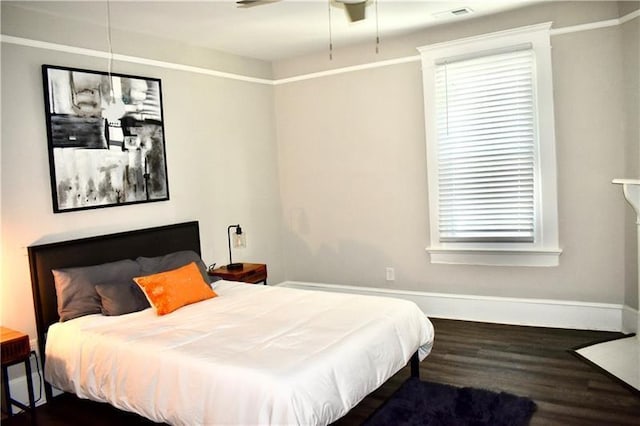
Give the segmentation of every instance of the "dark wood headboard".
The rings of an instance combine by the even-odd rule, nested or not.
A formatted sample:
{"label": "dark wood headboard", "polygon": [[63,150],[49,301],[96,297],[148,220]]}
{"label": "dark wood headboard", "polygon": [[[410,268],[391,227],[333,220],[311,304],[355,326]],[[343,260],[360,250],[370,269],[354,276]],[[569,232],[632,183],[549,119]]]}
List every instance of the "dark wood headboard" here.
{"label": "dark wood headboard", "polygon": [[[57,300],[52,270],[61,268],[93,265],[125,259],[134,259],[140,256],[151,257],[158,256],[181,250],[192,250],[201,255],[199,228],[197,220],[183,223],[65,241],[27,247],[29,260],[36,320],[39,350],[44,364],[46,334],[50,325],[58,321]],[[50,386],[46,385],[45,388],[49,401],[51,397]]]}

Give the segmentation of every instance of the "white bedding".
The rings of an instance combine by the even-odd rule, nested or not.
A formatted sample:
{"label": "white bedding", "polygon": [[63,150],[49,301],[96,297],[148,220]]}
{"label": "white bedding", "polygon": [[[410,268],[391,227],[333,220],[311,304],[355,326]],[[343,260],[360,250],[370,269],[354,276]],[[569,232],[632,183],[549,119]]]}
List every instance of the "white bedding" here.
{"label": "white bedding", "polygon": [[305,425],[328,424],[338,419],[405,365],[418,347],[421,361],[430,352],[434,336],[432,324],[414,303],[398,299],[302,290],[219,281],[215,289],[219,297],[184,307],[160,318],[150,309],[117,317],[91,315],[52,325],[47,336],[45,377],[54,387],[94,400],[108,402],[121,409],[136,412],[155,421],[180,425],[243,424],[298,424]]}

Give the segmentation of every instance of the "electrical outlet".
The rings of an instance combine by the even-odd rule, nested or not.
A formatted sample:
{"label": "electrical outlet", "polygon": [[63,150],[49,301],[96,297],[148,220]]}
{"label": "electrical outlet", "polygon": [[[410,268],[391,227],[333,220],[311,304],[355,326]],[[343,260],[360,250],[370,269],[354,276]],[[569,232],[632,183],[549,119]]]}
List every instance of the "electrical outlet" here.
{"label": "electrical outlet", "polygon": [[389,281],[394,281],[395,279],[395,272],[393,267],[387,267],[386,270],[386,280]]}

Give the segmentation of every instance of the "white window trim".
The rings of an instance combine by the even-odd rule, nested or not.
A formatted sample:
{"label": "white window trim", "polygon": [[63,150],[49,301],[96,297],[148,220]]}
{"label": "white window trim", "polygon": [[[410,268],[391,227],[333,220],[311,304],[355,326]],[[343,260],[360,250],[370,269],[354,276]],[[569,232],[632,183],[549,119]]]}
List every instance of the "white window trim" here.
{"label": "white window trim", "polygon": [[[432,263],[472,264],[512,266],[557,266],[562,251],[559,247],[558,229],[555,136],[550,35],[551,22],[420,47],[418,47],[422,61],[428,177],[429,182],[430,244],[426,249],[430,254]],[[538,177],[536,181],[536,205],[540,207],[536,210],[534,243],[478,243],[440,242],[438,224],[438,181],[436,112],[432,101],[435,97],[434,74],[436,62],[446,58],[493,50],[529,42],[534,50],[536,63],[535,82],[535,92],[537,132],[539,140],[537,153]]]}

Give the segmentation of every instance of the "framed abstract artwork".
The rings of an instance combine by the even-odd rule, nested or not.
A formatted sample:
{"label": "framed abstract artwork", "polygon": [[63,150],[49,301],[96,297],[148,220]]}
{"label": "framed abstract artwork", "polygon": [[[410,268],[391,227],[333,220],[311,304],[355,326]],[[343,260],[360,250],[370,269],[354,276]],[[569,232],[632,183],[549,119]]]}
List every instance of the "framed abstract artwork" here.
{"label": "framed abstract artwork", "polygon": [[163,117],[161,83],[159,79],[47,65],[42,65],[53,209],[54,213],[168,200],[169,195]]}

